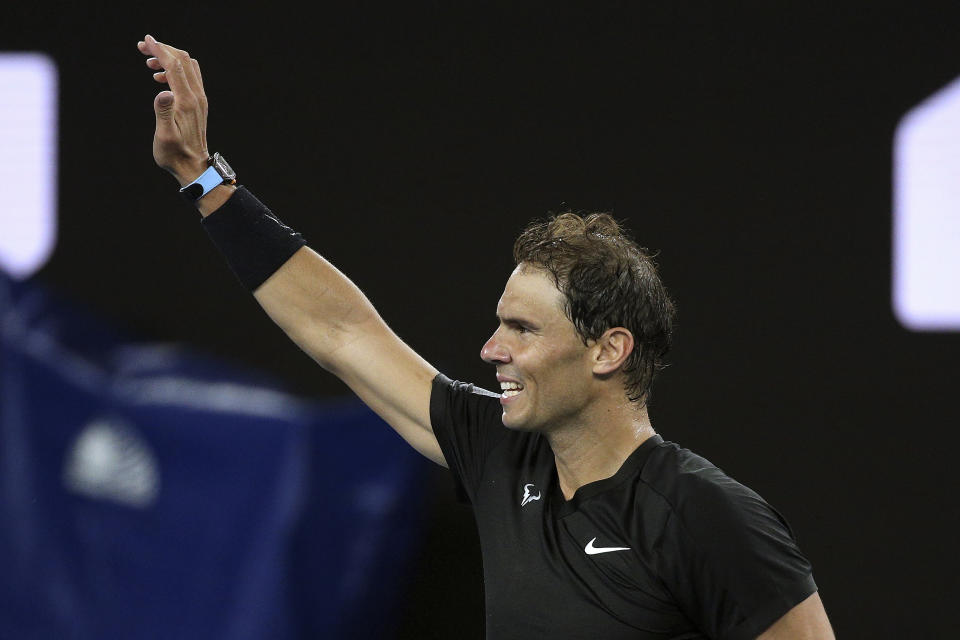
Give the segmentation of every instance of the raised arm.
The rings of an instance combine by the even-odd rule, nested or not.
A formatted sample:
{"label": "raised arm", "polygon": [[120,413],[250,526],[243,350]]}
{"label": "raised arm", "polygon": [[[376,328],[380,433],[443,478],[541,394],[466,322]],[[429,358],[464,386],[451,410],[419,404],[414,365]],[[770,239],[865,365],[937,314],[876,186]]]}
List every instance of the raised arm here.
{"label": "raised arm", "polygon": [[[308,247],[301,247],[253,292],[256,300],[297,345],[323,367],[336,375],[416,449],[435,462],[446,466],[441,450],[431,428],[429,410],[431,383],[437,371],[398,338],[388,327],[362,292],[336,268]],[[156,127],[153,149],[154,160],[186,186],[207,169],[209,154],[206,141],[207,105],[199,65],[188,53],[157,41],[148,35],[138,46],[158,82],[168,84],[170,89],[159,93],[155,99]],[[205,218],[220,209],[234,194],[237,187],[222,184],[197,201],[199,211]],[[229,207],[219,214],[230,215]]]}

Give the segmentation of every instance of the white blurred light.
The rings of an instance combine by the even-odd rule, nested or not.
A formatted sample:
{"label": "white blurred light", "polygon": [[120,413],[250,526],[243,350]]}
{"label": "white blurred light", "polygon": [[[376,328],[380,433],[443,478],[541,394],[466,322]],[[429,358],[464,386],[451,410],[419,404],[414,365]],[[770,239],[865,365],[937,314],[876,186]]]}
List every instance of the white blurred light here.
{"label": "white blurred light", "polygon": [[49,56],[37,53],[0,53],[0,267],[17,279],[27,278],[44,265],[52,252],[56,240],[58,80],[56,65]]}
{"label": "white blurred light", "polygon": [[898,319],[906,328],[919,331],[960,331],[960,77],[907,113],[899,124],[895,135],[894,166],[893,308]]}

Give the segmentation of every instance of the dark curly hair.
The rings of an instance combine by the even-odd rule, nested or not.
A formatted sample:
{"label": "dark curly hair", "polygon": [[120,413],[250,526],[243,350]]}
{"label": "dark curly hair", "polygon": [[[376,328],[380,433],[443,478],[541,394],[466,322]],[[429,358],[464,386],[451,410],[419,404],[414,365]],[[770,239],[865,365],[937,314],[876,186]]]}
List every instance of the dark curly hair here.
{"label": "dark curly hair", "polygon": [[664,359],[670,348],[675,307],[660,279],[656,266],[646,250],[638,246],[609,213],[592,213],[585,216],[569,211],[530,224],[516,240],[513,253],[516,264],[529,264],[549,271],[565,299],[564,312],[585,344],[600,337],[608,328],[623,327],[633,333],[635,344],[624,365],[626,395],[630,401],[646,403],[649,399],[651,384],[657,372],[666,366]]}

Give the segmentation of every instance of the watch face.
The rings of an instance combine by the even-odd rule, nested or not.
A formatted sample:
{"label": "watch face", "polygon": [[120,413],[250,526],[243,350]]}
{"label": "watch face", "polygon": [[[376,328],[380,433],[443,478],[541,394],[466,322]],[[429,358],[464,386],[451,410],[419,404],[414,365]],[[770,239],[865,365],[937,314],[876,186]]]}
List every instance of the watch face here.
{"label": "watch face", "polygon": [[217,172],[223,177],[225,181],[231,181],[236,179],[236,173],[223,157],[219,153],[215,153],[213,156],[212,166],[214,166]]}

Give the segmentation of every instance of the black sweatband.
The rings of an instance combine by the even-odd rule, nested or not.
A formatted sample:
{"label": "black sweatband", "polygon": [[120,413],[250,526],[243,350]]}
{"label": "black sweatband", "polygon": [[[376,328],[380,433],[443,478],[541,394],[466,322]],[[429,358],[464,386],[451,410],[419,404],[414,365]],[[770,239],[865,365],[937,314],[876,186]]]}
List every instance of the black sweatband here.
{"label": "black sweatband", "polygon": [[301,235],[285,225],[262,203],[244,187],[240,185],[224,205],[202,220],[202,224],[211,239],[225,257],[232,271],[247,289],[254,291],[285,263],[306,242]]}

